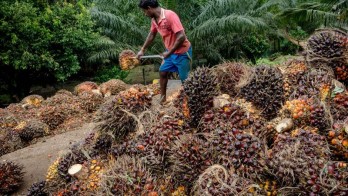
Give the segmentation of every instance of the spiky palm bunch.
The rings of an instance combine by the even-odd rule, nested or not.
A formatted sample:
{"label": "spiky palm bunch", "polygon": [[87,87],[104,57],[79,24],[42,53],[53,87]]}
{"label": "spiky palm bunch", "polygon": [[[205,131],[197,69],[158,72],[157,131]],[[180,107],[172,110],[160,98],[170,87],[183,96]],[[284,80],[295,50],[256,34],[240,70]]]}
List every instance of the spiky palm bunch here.
{"label": "spiky palm bunch", "polygon": [[98,152],[102,152],[107,153],[109,152],[113,142],[113,139],[111,135],[105,133],[100,135],[97,138],[93,148],[97,150]]}
{"label": "spiky palm bunch", "polygon": [[112,79],[108,81],[101,84],[100,85],[100,92],[101,92],[103,96],[107,97],[112,95],[116,95],[120,92],[126,90],[127,86],[128,85],[121,80],[117,79]]}
{"label": "spiky palm bunch", "polygon": [[48,125],[38,120],[34,119],[31,119],[27,121],[22,121],[15,129],[18,133],[19,131],[19,136],[23,142],[29,142],[35,138],[44,136],[44,135],[49,133],[49,129]]}
{"label": "spiky palm bunch", "polygon": [[112,132],[114,136],[116,141],[120,141],[124,139],[130,132],[134,131],[137,124],[132,115],[136,115],[150,107],[151,103],[152,97],[149,91],[145,88],[133,87],[129,89],[120,93],[116,96],[112,97],[101,106],[97,112],[95,120],[96,122],[103,122],[97,126],[103,132]]}
{"label": "spiky palm bunch", "polygon": [[331,151],[333,154],[332,158],[336,160],[348,160],[348,137],[347,128],[346,128],[348,124],[348,116],[346,119],[341,121],[337,121],[333,124],[332,128],[333,129],[328,132],[327,137],[328,140],[330,144]]}
{"label": "spiky palm bunch", "polygon": [[213,99],[218,93],[217,78],[211,69],[204,67],[198,67],[185,81],[183,85],[184,87],[184,91],[188,99],[188,106],[190,113],[191,126],[196,127],[199,123],[199,122],[205,111],[207,111],[211,107]]}
{"label": "spiky palm bunch", "polygon": [[215,152],[216,156],[215,158],[218,163],[229,169],[232,168],[241,176],[247,177],[251,179],[256,179],[261,177],[260,175],[263,169],[265,160],[264,144],[260,141],[254,136],[250,134],[245,133],[239,130],[234,128],[225,130],[217,128],[212,134],[210,139],[212,147]]}
{"label": "spiky palm bunch", "polygon": [[46,182],[45,181],[41,181],[33,184],[32,185],[28,190],[27,196],[47,196],[49,195],[47,191],[45,190],[45,186]]}
{"label": "spiky palm bunch", "polygon": [[179,137],[174,143],[171,149],[170,154],[170,161],[172,164],[172,169],[174,177],[174,182],[178,185],[183,185],[186,187],[191,187],[194,181],[198,176],[201,173],[210,166],[211,166],[213,162],[212,157],[211,151],[209,149],[209,143],[202,140],[195,136],[191,134],[186,134]]}
{"label": "spiky palm bunch", "polygon": [[307,48],[308,60],[317,62],[318,61],[322,60],[326,63],[329,63],[333,61],[345,61],[345,56],[344,56],[348,49],[345,40],[347,36],[347,34],[343,32],[338,30],[333,30],[325,29],[319,31],[315,33],[308,39],[307,44]]}
{"label": "spiky palm bunch", "polygon": [[27,107],[25,108],[32,107],[39,107],[44,100],[44,98],[40,95],[30,95],[22,99],[21,103],[23,107]]}
{"label": "spiky palm bunch", "polygon": [[98,89],[98,85],[94,82],[88,81],[86,81],[81,83],[76,86],[75,85],[74,92],[77,96],[78,95],[83,92],[87,91],[91,92],[92,90],[96,90]]}
{"label": "spiky palm bunch", "polygon": [[175,117],[171,118],[164,118],[154,127],[139,138],[139,140],[135,144],[137,145],[127,151],[134,152],[136,149],[139,153],[139,155],[149,169],[153,172],[157,174],[161,174],[169,169],[169,164],[170,164],[168,159],[173,145],[173,142],[177,139],[182,135],[189,132],[188,125],[179,117]]}
{"label": "spiky palm bunch", "polygon": [[263,193],[257,184],[249,179],[241,177],[237,175],[220,165],[213,165],[207,169],[202,173],[200,175],[198,179],[195,183],[193,191],[193,195],[197,196],[200,195],[256,195],[260,195]]}
{"label": "spiky palm bunch", "polygon": [[226,62],[215,67],[214,70],[218,76],[217,80],[220,85],[220,87],[221,93],[225,93],[230,95],[231,96],[235,96],[238,92],[236,88],[236,86],[240,81],[245,74],[247,74],[248,70],[247,71],[246,65],[240,63]]}
{"label": "spiky palm bunch", "polygon": [[101,180],[101,187],[105,187],[100,190],[99,194],[102,195],[109,193],[116,195],[148,195],[153,192],[156,192],[158,189],[156,182],[156,180],[152,177],[150,173],[146,168],[143,162],[136,158],[127,156],[120,156],[115,161],[111,161],[110,164],[106,170],[104,176]]}
{"label": "spiky palm bunch", "polygon": [[293,136],[288,133],[283,134],[279,134],[276,139],[270,154],[269,160],[267,161],[269,169],[278,179],[279,184],[286,186],[296,186],[302,181],[304,177],[302,174],[310,168],[312,168],[316,171],[319,171],[329,159],[330,155],[330,151],[324,136],[318,135],[305,130],[300,130],[293,133]]}
{"label": "spiky palm bunch", "polygon": [[0,163],[0,194],[2,194],[6,195],[12,193],[17,190],[21,185],[23,182],[23,167],[13,162],[7,162],[9,161]]}
{"label": "spiky palm bunch", "polygon": [[80,103],[80,107],[84,110],[89,113],[91,113],[95,112],[104,101],[104,100],[101,94],[94,93],[92,92],[87,91],[79,94],[78,96]]}
{"label": "spiky palm bunch", "polygon": [[81,109],[80,103],[77,97],[65,94],[57,94],[47,99],[43,102],[43,107],[40,108],[38,114],[40,120],[41,120],[49,126],[51,130],[55,129],[67,119],[70,117],[83,113]]}
{"label": "spiky palm bunch", "polygon": [[135,67],[140,64],[140,62],[136,57],[135,59],[136,55],[132,50],[123,50],[119,55],[119,60],[120,66],[122,70],[129,70],[134,68]]}
{"label": "spiky palm bunch", "polygon": [[299,77],[305,73],[308,69],[304,61],[294,60],[292,61],[290,61],[286,66],[284,70],[284,86],[285,96],[287,99],[290,95],[296,88],[298,81]]}
{"label": "spiky palm bunch", "polygon": [[318,170],[312,167],[309,167],[308,170],[303,173],[305,180],[300,182],[299,186],[303,192],[307,195],[344,195],[348,193],[348,168],[346,163],[342,162],[335,162],[329,161],[331,162],[326,163],[323,167]]}
{"label": "spiky palm bunch", "polygon": [[346,91],[344,92],[338,93],[334,95],[333,102],[332,101],[331,111],[333,115],[334,120],[344,120],[348,115],[348,91]]}
{"label": "spiky palm bunch", "polygon": [[199,132],[208,133],[218,128],[221,129],[225,130],[233,128],[244,129],[248,127],[252,124],[253,120],[252,118],[248,116],[246,112],[239,106],[235,104],[231,103],[226,105],[221,108],[217,109],[208,110],[203,116],[198,127]]}
{"label": "spiky palm bunch", "polygon": [[330,89],[331,88],[327,89],[326,88],[331,86],[331,83],[333,78],[333,74],[330,70],[320,69],[311,69],[304,73],[300,75],[300,76],[297,81],[297,85],[295,87],[293,92],[291,92],[290,96],[290,100],[294,99],[298,99],[305,96],[308,97],[320,97],[323,101],[327,99],[329,93],[327,92],[323,92],[323,90],[328,90],[330,91]]}
{"label": "spiky palm bunch", "polygon": [[283,76],[281,72],[278,68],[266,66],[257,66],[254,71],[254,75],[250,82],[241,89],[241,95],[248,101],[252,102],[258,109],[262,111],[261,114],[268,120],[273,118],[277,115],[278,111],[281,107],[285,99],[283,86],[284,84],[283,80]]}

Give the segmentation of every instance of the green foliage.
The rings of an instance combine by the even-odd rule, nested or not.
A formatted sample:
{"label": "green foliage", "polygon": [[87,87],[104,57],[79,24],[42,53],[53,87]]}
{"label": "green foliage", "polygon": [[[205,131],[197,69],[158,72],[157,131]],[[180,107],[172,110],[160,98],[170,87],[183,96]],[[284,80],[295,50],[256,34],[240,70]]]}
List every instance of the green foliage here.
{"label": "green foliage", "polygon": [[266,65],[275,66],[280,65],[289,60],[290,59],[295,58],[294,56],[288,55],[275,54],[273,57],[263,58],[261,58],[256,61],[256,65]]}
{"label": "green foliage", "polygon": [[105,66],[107,67],[102,67],[101,69],[97,71],[96,75],[93,80],[99,82],[97,83],[102,83],[107,81],[111,79],[119,79],[124,81],[126,77],[127,77],[129,73],[128,71],[124,71],[119,68],[119,66]]}
{"label": "green foliage", "polygon": [[244,53],[246,54],[247,58],[251,60],[254,63],[256,63],[256,59],[262,56],[267,52],[270,47],[269,42],[266,38],[259,35],[251,35],[249,36],[244,38],[243,41],[241,48]]}
{"label": "green foliage", "polygon": [[94,24],[90,16],[88,9],[81,3],[70,4],[65,2],[53,4],[44,8],[35,7],[33,3],[24,1],[8,2],[2,1],[0,4],[0,35],[2,44],[0,48],[0,67],[1,71],[0,76],[1,83],[9,84],[7,90],[16,95],[19,92],[26,93],[30,87],[32,83],[45,83],[57,81],[64,81],[74,74],[78,73],[81,68],[85,66],[88,53],[93,51],[93,45],[95,40],[99,37],[98,33],[94,31]]}
{"label": "green foliage", "polygon": [[[240,58],[249,58],[253,59],[264,53],[268,46],[262,41],[266,32],[270,34],[273,30],[271,28],[275,25],[272,21],[272,14],[266,10],[268,8],[263,6],[263,1],[235,0],[219,0],[217,1],[211,0],[203,6],[200,14],[193,22],[194,27],[190,34],[193,39],[194,46],[198,47],[202,50],[200,52],[211,61],[218,61],[223,59]],[[261,44],[260,49],[256,46],[252,46],[252,42],[260,42]],[[257,51],[259,53],[254,55],[249,53]],[[251,31],[254,36],[250,38]]]}
{"label": "green foliage", "polygon": [[[104,62],[107,60],[117,60],[119,53],[123,50],[130,49],[136,52],[141,47],[147,36],[150,28],[150,19],[146,17],[138,6],[139,0],[119,0],[115,1],[103,0],[95,0],[94,5],[91,9],[91,13],[94,20],[96,21],[101,33],[103,37],[97,40],[96,47],[97,51],[91,54],[89,61],[95,63],[100,62]],[[164,49],[160,39],[157,39],[153,47],[155,49],[148,52],[150,53],[161,53]]]}

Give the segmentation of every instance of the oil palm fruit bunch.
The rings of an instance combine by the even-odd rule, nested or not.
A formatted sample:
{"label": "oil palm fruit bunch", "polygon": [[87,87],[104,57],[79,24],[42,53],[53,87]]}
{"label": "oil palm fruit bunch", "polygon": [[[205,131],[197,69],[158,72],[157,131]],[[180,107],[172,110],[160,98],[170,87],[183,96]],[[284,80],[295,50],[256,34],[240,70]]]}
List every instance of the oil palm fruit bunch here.
{"label": "oil palm fruit bunch", "polygon": [[185,93],[185,92],[183,88],[181,88],[178,93],[173,102],[175,108],[176,107],[182,113],[184,117],[188,119],[190,116],[190,110],[188,106],[188,97]]}
{"label": "oil palm fruit bunch", "polygon": [[93,148],[99,152],[99,153],[104,152],[102,153],[106,153],[110,152],[111,147],[113,143],[113,138],[110,134],[104,133],[102,133],[102,134],[98,136],[95,143]]}
{"label": "oil palm fruit bunch", "polygon": [[221,93],[225,93],[230,95],[231,96],[236,96],[238,92],[236,88],[236,86],[240,81],[244,75],[248,73],[248,71],[245,64],[231,62],[227,62],[222,64],[218,65],[214,68],[215,73],[219,76],[217,79],[220,86]]}
{"label": "oil palm fruit bunch", "polygon": [[158,83],[156,84],[150,84],[146,86],[151,92],[152,92],[153,96],[159,95],[161,93],[160,86]]}
{"label": "oil palm fruit bunch", "polygon": [[112,151],[112,155],[116,158],[123,155],[128,155],[132,157],[133,157],[137,155],[142,151],[144,151],[145,148],[139,140],[135,139],[130,139],[132,140],[127,140],[119,144],[112,146],[111,151]]}
{"label": "oil palm fruit bunch", "polygon": [[119,55],[119,60],[120,66],[122,70],[129,70],[134,68],[141,63],[140,62],[136,57],[135,59],[136,55],[132,50],[123,50]]}
{"label": "oil palm fruit bunch", "polygon": [[127,89],[127,84],[122,81],[123,80],[116,79],[112,79],[108,81],[101,84],[100,85],[100,91],[104,97],[108,97],[112,95],[117,95],[118,93]]}
{"label": "oil palm fruit bunch", "polygon": [[287,64],[284,70],[284,87],[285,97],[287,97],[288,98],[295,89],[297,82],[300,76],[304,74],[308,69],[304,61],[297,60],[293,60]]}
{"label": "oil palm fruit bunch", "polygon": [[17,126],[18,124],[19,119],[11,112],[9,110],[0,108],[0,128],[13,128]]}
{"label": "oil palm fruit bunch", "polygon": [[135,120],[130,114],[136,115],[150,107],[152,98],[151,93],[145,88],[133,87],[121,92],[116,96],[112,97],[102,105],[97,112],[96,116],[95,121],[102,122],[98,127],[101,131],[105,132],[112,131],[116,141],[120,141],[124,139],[131,132],[135,130],[136,124]]}
{"label": "oil palm fruit bunch", "polygon": [[[125,156],[121,156],[114,161],[110,161],[109,166],[106,168],[104,177],[101,182],[101,187],[106,187],[107,191],[115,195],[148,195],[153,192],[157,192],[156,188],[158,188],[156,181],[151,175],[142,162],[138,159],[133,157]],[[107,193],[102,190],[96,195],[104,195]]]}
{"label": "oil palm fruit bunch", "polygon": [[49,195],[47,191],[45,190],[45,186],[46,182],[45,181],[41,181],[33,184],[32,185],[28,190],[27,196],[47,196]]}
{"label": "oil palm fruit bunch", "polygon": [[307,131],[302,129],[294,134],[286,133],[278,135],[272,148],[268,159],[267,163],[269,170],[274,176],[278,178],[278,183],[282,186],[296,186],[300,182],[304,180],[303,172],[308,171],[310,167],[317,171],[325,165],[330,157],[330,152],[324,136]]}
{"label": "oil palm fruit bunch", "polygon": [[220,165],[213,165],[205,170],[199,177],[196,181],[193,190],[193,195],[252,195],[262,195],[262,191],[257,184],[250,180],[246,178],[241,177],[228,170]]}
{"label": "oil palm fruit bunch", "polygon": [[72,92],[65,89],[61,89],[59,90],[54,94],[57,95],[61,95],[59,94],[68,96],[73,97],[74,96]]}
{"label": "oil palm fruit bunch", "polygon": [[248,127],[253,122],[253,118],[249,118],[245,111],[239,106],[235,104],[231,103],[217,109],[215,108],[207,111],[203,116],[198,127],[198,132],[208,133],[218,128],[224,129],[229,129],[233,128],[244,129]]}
{"label": "oil palm fruit bunch", "polygon": [[81,113],[81,107],[77,97],[64,94],[58,94],[46,99],[43,103],[43,107],[40,108],[38,114],[40,120],[41,120],[49,126],[51,130],[54,130],[68,118]]}
{"label": "oil palm fruit bunch", "polygon": [[213,162],[212,157],[211,151],[209,149],[209,142],[206,142],[191,134],[186,134],[181,136],[176,140],[171,149],[170,156],[170,163],[172,163],[173,179],[175,184],[187,187],[191,187],[194,181],[198,176],[201,173],[210,166],[211,166]]}
{"label": "oil palm fruit bunch", "polygon": [[330,144],[331,149],[335,159],[342,160],[348,160],[348,135],[347,131],[348,127],[348,117],[347,119],[343,121],[339,121],[334,123],[331,130],[328,132],[328,136],[327,137]]}
{"label": "oil palm fruit bunch", "polygon": [[327,127],[328,129],[329,124],[328,120],[327,113],[325,110],[324,103],[322,103],[319,101],[313,100],[310,106],[310,122],[309,124],[310,126],[318,128],[320,132],[325,134],[326,130]]}
{"label": "oil palm fruit bunch", "polygon": [[239,176],[247,177],[251,179],[259,178],[261,173],[264,166],[264,161],[265,155],[263,151],[264,146],[262,142],[258,140],[258,138],[250,134],[245,133],[235,128],[227,130],[224,130],[217,128],[214,132],[212,136],[209,140],[216,155],[218,155],[213,159],[216,159],[218,163],[227,168],[233,168]]}
{"label": "oil palm fruit bunch", "polygon": [[101,132],[105,132],[106,133],[110,131],[114,133],[115,139],[116,140],[122,140],[132,131],[136,128],[136,123],[134,119],[130,116],[125,113],[119,105],[120,104],[118,98],[115,96],[111,97],[111,98],[101,105],[97,112],[96,116],[97,117],[93,120],[97,122],[102,122],[101,123],[98,127]]}
{"label": "oil palm fruit bunch", "polygon": [[309,195],[348,195],[348,171],[347,164],[343,162],[335,162],[329,161],[331,162],[326,163],[323,168],[320,168],[320,170],[316,170],[310,167],[307,172],[302,173],[306,180],[301,182],[299,186],[304,194]]}
{"label": "oil palm fruit bunch", "polygon": [[302,98],[300,99],[295,99],[290,101],[286,101],[284,108],[285,110],[294,121],[298,123],[296,124],[306,124],[310,114],[311,113],[310,108],[310,101],[306,98]]}
{"label": "oil palm fruit bunch", "polygon": [[26,108],[30,107],[37,107],[41,106],[41,104],[44,100],[44,98],[42,96],[38,95],[30,95],[22,99],[21,104],[23,105],[21,106]]}
{"label": "oil palm fruit bunch", "polygon": [[9,162],[8,161],[4,162],[0,162],[0,193],[1,195],[5,195],[10,194],[18,190],[18,189],[21,185],[23,182],[23,167],[13,162]]}
{"label": "oil palm fruit bunch", "polygon": [[84,81],[86,82],[83,82],[75,86],[74,90],[74,94],[78,95],[83,92],[87,91],[92,92],[92,90],[96,90],[98,89],[98,85],[94,82],[88,81]]}
{"label": "oil palm fruit bunch", "polygon": [[331,107],[331,111],[333,115],[334,120],[344,120],[348,115],[348,91],[343,91],[345,92],[338,93],[334,95],[333,101]]}
{"label": "oil palm fruit bunch", "polygon": [[59,176],[65,180],[66,182],[70,182],[71,181],[71,177],[68,173],[68,170],[72,165],[77,164],[83,164],[87,159],[87,158],[83,153],[82,151],[75,149],[65,155],[61,158],[58,164],[58,172]]}
{"label": "oil palm fruit bunch", "polygon": [[[173,145],[173,142],[177,139],[182,135],[190,131],[187,124],[179,117],[175,117],[171,118],[163,118],[154,128],[142,135],[137,143],[135,148],[140,152],[140,156],[146,165],[153,173],[160,174],[167,170],[169,166],[169,162],[168,158]],[[135,152],[134,146],[132,151]]]}
{"label": "oil palm fruit bunch", "polygon": [[212,105],[213,97],[217,95],[218,93],[217,77],[211,69],[204,67],[200,67],[193,72],[183,84],[184,88],[184,92],[188,99],[188,105],[190,113],[190,126],[197,127],[201,118],[205,112],[210,109]]}
{"label": "oil palm fruit bunch", "polygon": [[328,97],[330,90],[331,83],[333,78],[333,74],[329,71],[322,69],[312,69],[307,72],[301,75],[300,76],[297,82],[297,85],[294,91],[290,96],[290,100],[295,99],[299,99],[305,96],[308,97],[320,97],[321,100],[325,100],[330,97]]}
{"label": "oil palm fruit bunch", "polygon": [[334,29],[332,30],[326,29],[317,32],[310,36],[307,42],[307,57],[309,61],[329,63],[334,60],[345,61],[345,55],[348,49],[347,45],[346,45],[345,41],[347,34],[341,31]]}
{"label": "oil palm fruit bunch", "polygon": [[35,138],[41,137],[49,133],[49,129],[48,125],[38,120],[34,119],[29,119],[31,120],[20,122],[15,128],[15,132],[16,130],[19,134],[19,136],[23,142],[29,142],[33,140]]}
{"label": "oil palm fruit bunch", "polygon": [[262,111],[262,116],[269,120],[277,116],[278,111],[281,107],[285,99],[283,85],[284,85],[282,72],[277,68],[266,66],[259,66],[254,69],[253,77],[248,84],[241,88],[241,96],[247,100],[253,103],[258,109]]}
{"label": "oil palm fruit bunch", "polygon": [[79,94],[78,97],[80,101],[80,107],[84,110],[89,113],[91,113],[95,112],[104,101],[104,99],[101,94],[94,93],[92,92],[87,91]]}
{"label": "oil palm fruit bunch", "polygon": [[43,122],[49,126],[50,130],[54,130],[66,120],[68,116],[65,109],[59,106],[59,105],[57,106],[52,106],[54,107],[49,106],[42,108],[41,107],[41,111],[39,114],[39,119]]}
{"label": "oil palm fruit bunch", "polygon": [[346,62],[334,62],[329,65],[332,67],[333,67],[335,75],[337,80],[346,84],[347,86],[348,82],[348,63]]}

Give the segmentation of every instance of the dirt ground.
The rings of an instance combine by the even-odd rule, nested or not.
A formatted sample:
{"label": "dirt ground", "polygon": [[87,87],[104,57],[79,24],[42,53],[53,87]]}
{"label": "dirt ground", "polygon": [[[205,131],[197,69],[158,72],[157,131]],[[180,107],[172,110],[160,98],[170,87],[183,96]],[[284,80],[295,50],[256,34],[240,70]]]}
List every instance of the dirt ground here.
{"label": "dirt ground", "polygon": [[[13,161],[20,164],[24,166],[24,183],[21,187],[19,191],[13,195],[19,196],[26,195],[27,191],[33,183],[40,181],[45,179],[46,173],[48,168],[60,155],[65,153],[73,144],[82,140],[86,137],[92,132],[95,125],[94,123],[83,124],[83,126],[74,130],[57,135],[42,139],[42,141],[27,147],[11,153],[4,155],[0,157],[0,161]],[[176,80],[170,80],[168,83],[168,87],[167,96],[171,95],[179,89],[181,85],[181,82]],[[159,100],[159,95],[155,97],[153,99],[154,103]]]}
{"label": "dirt ground", "polygon": [[58,135],[52,137],[35,144],[11,153],[5,155],[0,157],[0,161],[13,161],[20,164],[24,166],[24,183],[19,191],[12,195],[26,195],[28,188],[34,183],[45,179],[46,172],[48,168],[60,154],[64,153],[64,151],[68,150],[71,145],[81,140],[87,136],[93,129],[94,125],[93,123],[89,123],[82,126],[81,128]]}

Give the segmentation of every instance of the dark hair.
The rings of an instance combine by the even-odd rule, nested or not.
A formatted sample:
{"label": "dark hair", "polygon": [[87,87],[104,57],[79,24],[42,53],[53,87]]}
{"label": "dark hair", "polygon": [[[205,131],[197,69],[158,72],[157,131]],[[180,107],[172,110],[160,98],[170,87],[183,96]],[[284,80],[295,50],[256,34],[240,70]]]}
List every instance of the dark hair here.
{"label": "dark hair", "polygon": [[148,9],[148,7],[156,8],[159,7],[159,4],[157,0],[140,0],[140,2],[138,6],[141,8],[146,9]]}

